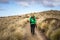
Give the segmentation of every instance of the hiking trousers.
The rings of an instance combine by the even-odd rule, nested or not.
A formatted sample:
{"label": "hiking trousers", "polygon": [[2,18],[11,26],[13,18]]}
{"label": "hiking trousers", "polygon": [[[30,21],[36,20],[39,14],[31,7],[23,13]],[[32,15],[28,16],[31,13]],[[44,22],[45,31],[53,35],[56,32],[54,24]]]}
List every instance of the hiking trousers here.
{"label": "hiking trousers", "polygon": [[33,24],[29,25],[31,26],[31,34],[33,34],[34,36],[35,32],[35,25],[37,24]]}

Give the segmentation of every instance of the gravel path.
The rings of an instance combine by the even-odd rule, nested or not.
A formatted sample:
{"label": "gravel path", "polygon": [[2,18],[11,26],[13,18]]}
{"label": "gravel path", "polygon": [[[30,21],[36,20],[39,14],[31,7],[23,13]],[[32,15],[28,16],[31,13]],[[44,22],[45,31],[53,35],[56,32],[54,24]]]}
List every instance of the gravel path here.
{"label": "gravel path", "polygon": [[26,33],[27,31],[26,35],[25,40],[47,40],[46,36],[41,32],[37,32],[39,31],[36,29],[35,30],[35,35],[32,35],[30,31],[30,24],[28,23],[25,27],[26,29]]}

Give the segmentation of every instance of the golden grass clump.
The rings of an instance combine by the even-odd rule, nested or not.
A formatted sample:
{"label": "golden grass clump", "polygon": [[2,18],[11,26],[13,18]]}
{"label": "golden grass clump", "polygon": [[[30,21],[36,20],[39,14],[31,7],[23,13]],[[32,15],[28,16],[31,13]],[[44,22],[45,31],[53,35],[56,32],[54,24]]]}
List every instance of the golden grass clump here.
{"label": "golden grass clump", "polygon": [[38,24],[38,28],[41,32],[41,30],[47,31],[48,29],[49,24],[48,21],[44,21],[44,23],[42,20],[42,22]]}
{"label": "golden grass clump", "polygon": [[[23,25],[25,25],[25,23],[23,19],[22,21],[20,20],[16,21],[12,19],[10,20],[11,19],[7,20],[5,18],[5,22],[4,20],[0,20],[2,21],[0,25],[0,40],[23,40],[25,36],[26,32],[25,28],[23,28]],[[20,26],[21,24],[22,26]],[[7,23],[7,21],[8,21],[8,22]],[[14,23],[13,24],[13,22],[14,22]],[[2,24],[2,25],[1,26],[1,24]]]}
{"label": "golden grass clump", "polygon": [[[24,39],[25,35],[26,31],[25,33],[26,30],[24,28],[20,27],[12,27],[10,28],[4,29],[4,30],[0,32],[0,40],[20,40]],[[13,30],[14,30],[14,31],[13,32]]]}
{"label": "golden grass clump", "polygon": [[60,28],[58,29],[57,29],[51,33],[50,38],[52,40],[60,40]]}
{"label": "golden grass clump", "polygon": [[60,28],[60,20],[55,18],[48,18],[44,20],[40,23],[40,27],[39,25],[38,28],[41,32],[43,30],[45,34],[49,39],[50,37],[50,36],[52,33],[54,31],[59,28]]}
{"label": "golden grass clump", "polygon": [[40,26],[42,30],[43,29],[44,29],[48,27],[48,21],[43,22]]}

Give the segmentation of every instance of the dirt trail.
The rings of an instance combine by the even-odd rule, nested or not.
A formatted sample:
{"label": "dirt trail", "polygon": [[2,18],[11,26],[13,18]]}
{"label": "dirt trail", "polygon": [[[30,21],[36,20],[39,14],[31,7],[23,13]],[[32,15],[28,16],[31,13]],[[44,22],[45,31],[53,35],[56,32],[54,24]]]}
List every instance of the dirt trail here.
{"label": "dirt trail", "polygon": [[47,40],[47,39],[43,33],[37,31],[39,30],[35,29],[35,35],[32,35],[30,31],[30,24],[29,23],[25,26],[26,30],[26,33],[27,31],[25,40]]}

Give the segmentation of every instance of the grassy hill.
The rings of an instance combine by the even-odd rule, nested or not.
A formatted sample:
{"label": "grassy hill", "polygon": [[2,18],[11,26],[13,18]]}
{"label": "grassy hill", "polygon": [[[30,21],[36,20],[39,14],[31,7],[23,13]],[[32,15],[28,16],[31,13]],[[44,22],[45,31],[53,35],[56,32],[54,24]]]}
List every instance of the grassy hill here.
{"label": "grassy hill", "polygon": [[[36,12],[36,13],[25,14],[25,15],[7,16],[7,17],[0,17],[0,40],[26,40],[24,39],[26,34],[26,29],[25,29],[26,24],[28,24],[29,23],[29,17],[34,14],[36,16],[36,19],[37,19],[37,26],[38,26],[38,29],[41,29],[41,27],[45,26],[45,25],[41,26],[42,24],[44,24],[45,20],[47,20],[48,22],[51,22],[47,24],[52,25],[54,23],[50,24],[52,22],[52,20],[55,21],[57,18],[59,21],[55,22],[56,23],[56,25],[59,24],[59,27],[60,27],[60,11],[57,11],[57,10],[49,10],[49,11],[44,11],[44,12]],[[48,31],[50,31],[50,29],[49,29],[45,32],[46,35],[49,35],[50,32],[48,33]],[[54,40],[53,38],[50,37],[50,36],[46,36],[52,40],[53,39]],[[53,32],[52,33],[53,36],[52,37],[54,37],[57,33],[55,35],[53,35]],[[60,30],[59,30],[57,28],[58,32],[60,32]],[[50,26],[48,26],[50,28]],[[45,29],[46,29],[46,26]],[[54,19],[54,18],[56,18]],[[51,19],[51,20],[50,19]],[[50,20],[50,21],[49,20]],[[45,24],[46,24],[46,23]],[[55,27],[55,26],[54,26]],[[54,32],[55,32],[55,31]],[[59,34],[60,35],[60,34]],[[39,40],[40,40],[40,39]],[[59,40],[59,39],[58,40]]]}

